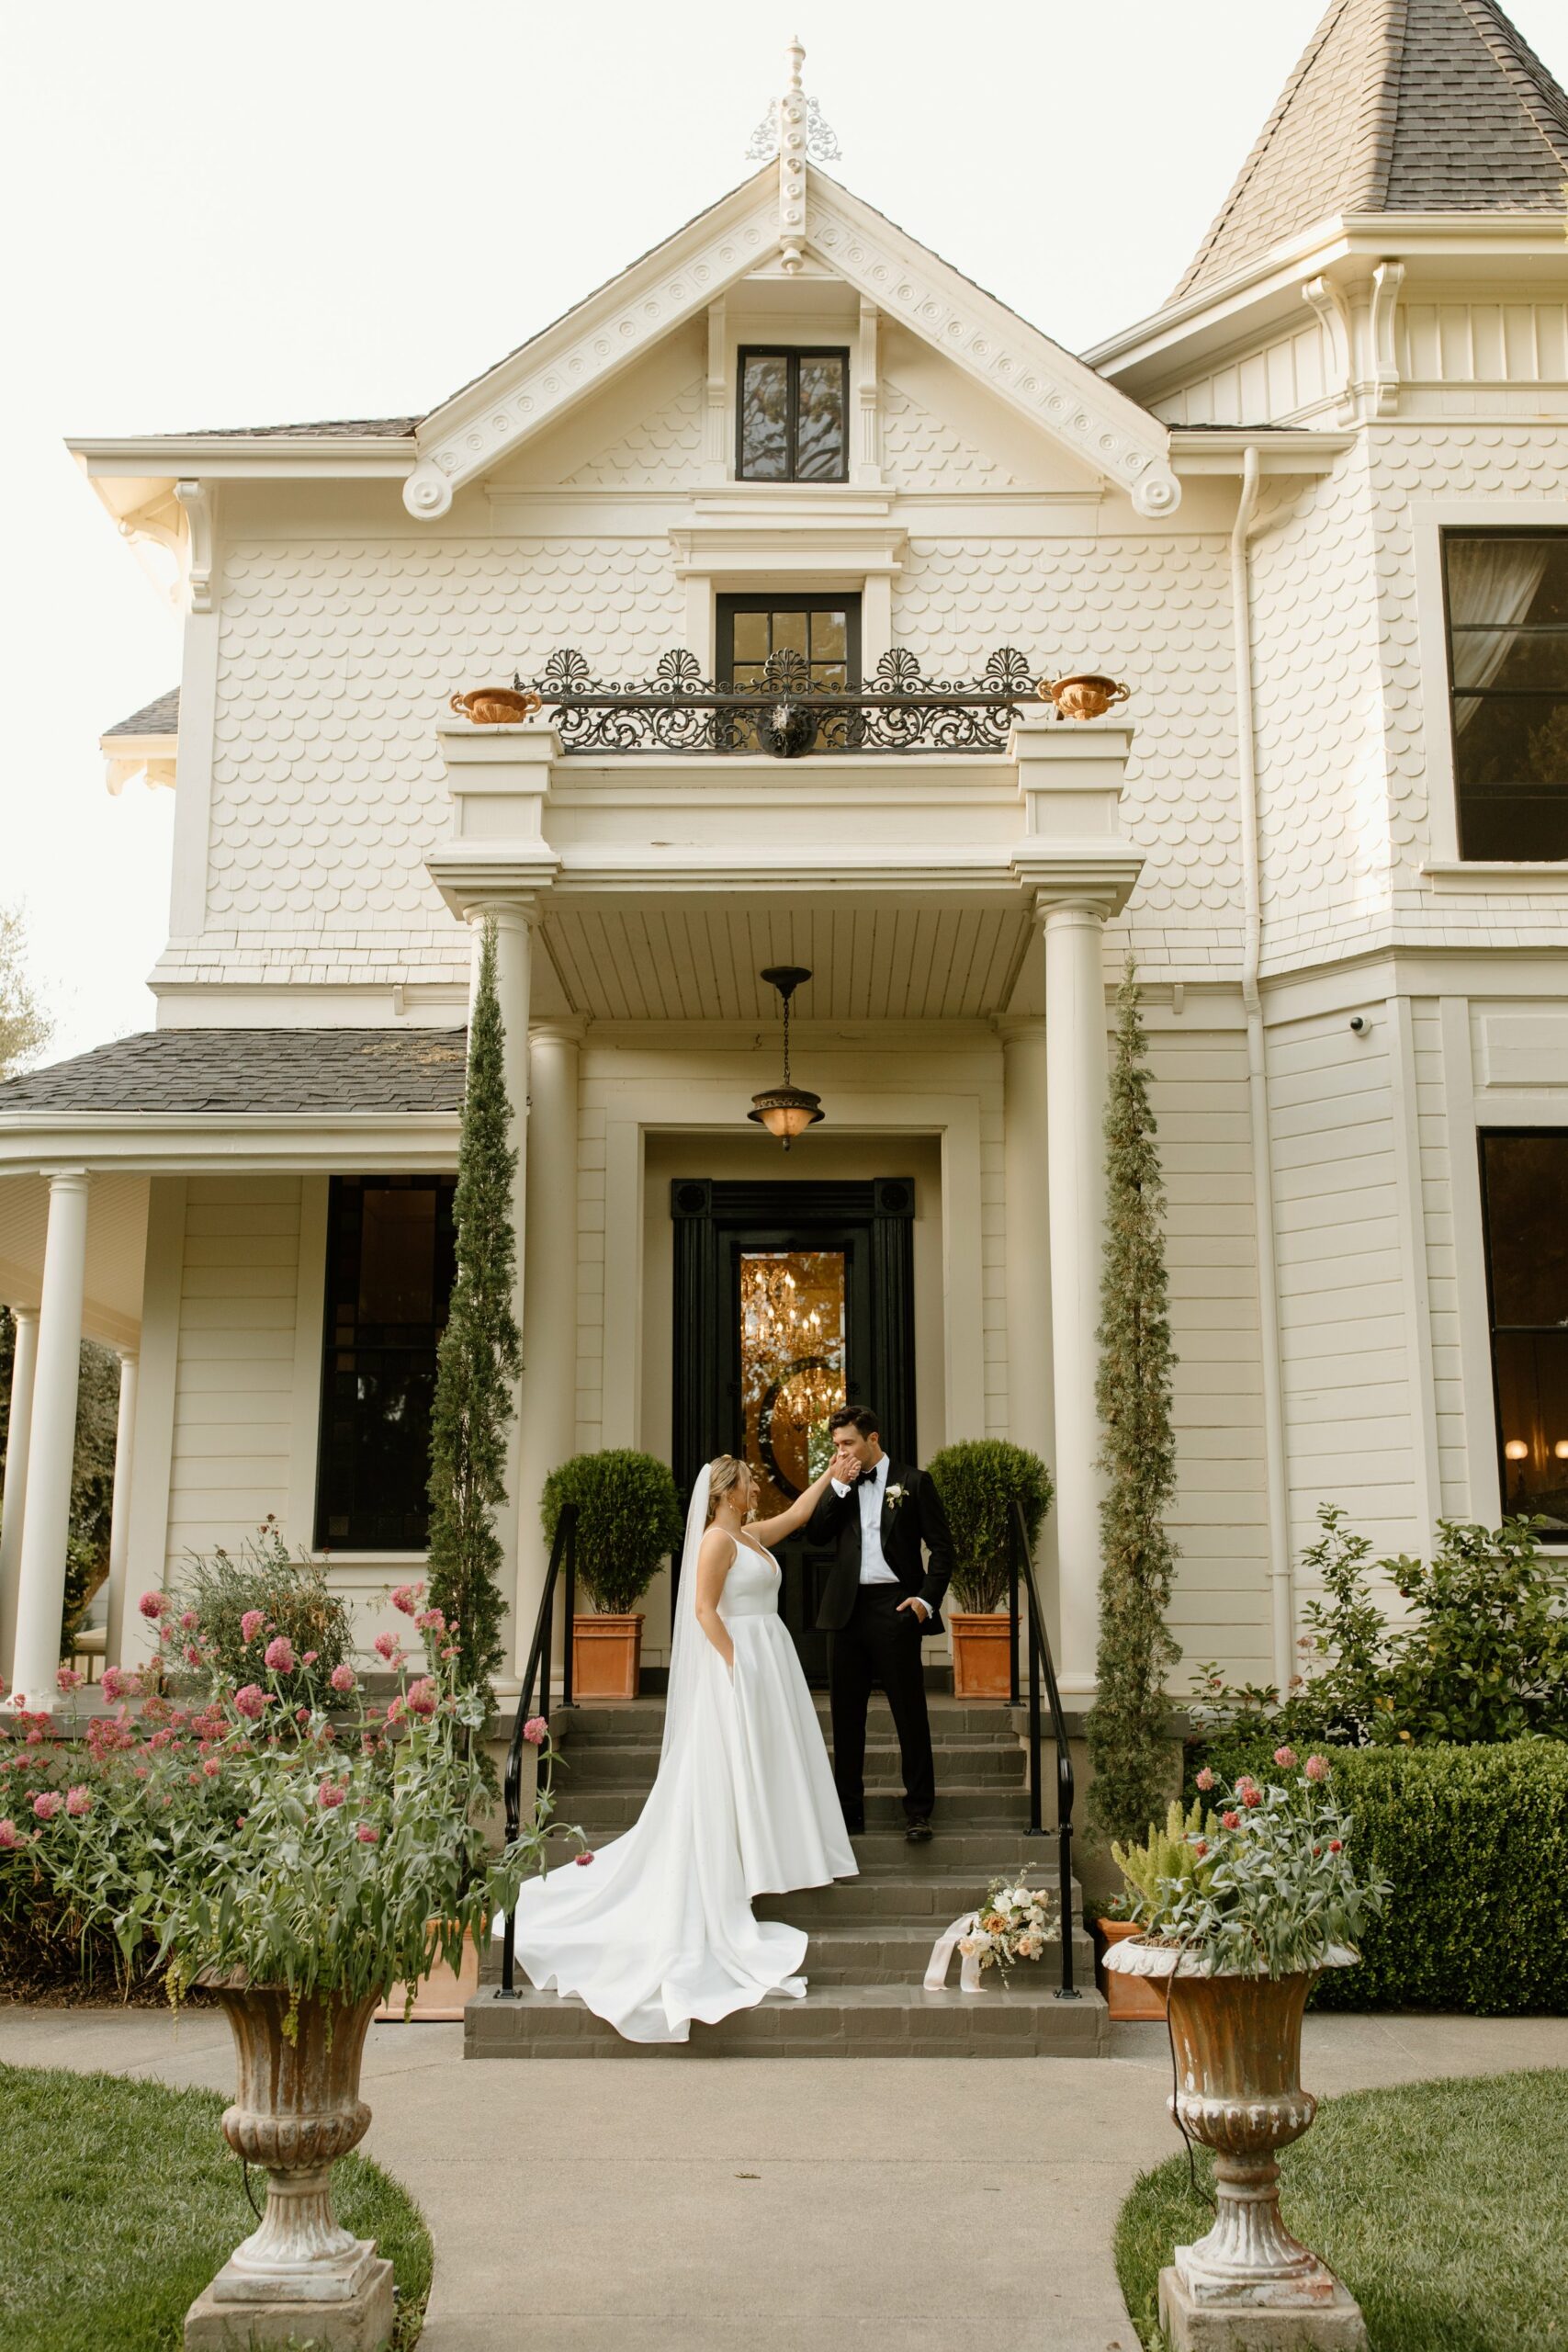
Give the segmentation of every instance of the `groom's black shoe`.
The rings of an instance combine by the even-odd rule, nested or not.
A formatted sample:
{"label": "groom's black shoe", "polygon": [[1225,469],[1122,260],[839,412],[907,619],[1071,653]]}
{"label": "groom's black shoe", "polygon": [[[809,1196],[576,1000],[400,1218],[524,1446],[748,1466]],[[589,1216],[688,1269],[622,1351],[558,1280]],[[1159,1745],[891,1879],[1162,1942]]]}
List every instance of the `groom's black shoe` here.
{"label": "groom's black shoe", "polygon": [[910,1844],[925,1844],[932,1839],[932,1826],[928,1817],[915,1815],[907,1820],[906,1839]]}

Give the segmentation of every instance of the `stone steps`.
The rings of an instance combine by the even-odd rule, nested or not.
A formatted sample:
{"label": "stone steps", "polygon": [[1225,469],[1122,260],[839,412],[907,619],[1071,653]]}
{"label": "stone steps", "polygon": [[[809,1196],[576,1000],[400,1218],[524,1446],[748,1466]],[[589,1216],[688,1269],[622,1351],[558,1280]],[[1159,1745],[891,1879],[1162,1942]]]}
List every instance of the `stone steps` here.
{"label": "stone steps", "polygon": [[[1004,1835],[1026,1827],[1027,1813],[1023,1793],[998,1785],[955,1785],[938,1780],[938,1811],[932,1824],[934,1832],[991,1829]],[[647,1785],[572,1789],[563,1780],[555,1783],[556,1819],[595,1835],[613,1836],[630,1826],[639,1815],[647,1797]],[[867,1832],[897,1830],[901,1838],[905,1815],[902,1793],[898,1788],[867,1788],[865,1803]]]}
{"label": "stone steps", "polygon": [[[657,1742],[594,1742],[560,1748],[557,1757],[554,1786],[558,1805],[565,1805],[570,1793],[634,1786],[641,1799],[657,1771],[660,1753]],[[1025,1784],[1026,1757],[1021,1747],[1003,1748],[976,1736],[956,1735],[934,1745],[940,1785],[947,1781],[1021,1790]],[[867,1746],[864,1774],[868,1788],[901,1789],[902,1781],[899,1756],[896,1743]]]}

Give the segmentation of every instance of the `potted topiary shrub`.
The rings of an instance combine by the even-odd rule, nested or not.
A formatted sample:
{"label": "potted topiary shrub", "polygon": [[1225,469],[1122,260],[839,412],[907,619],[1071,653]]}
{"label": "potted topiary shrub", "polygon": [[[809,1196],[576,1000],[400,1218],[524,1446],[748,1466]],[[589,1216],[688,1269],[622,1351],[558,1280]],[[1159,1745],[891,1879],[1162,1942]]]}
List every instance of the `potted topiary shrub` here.
{"label": "potted topiary shrub", "polygon": [[1262,1785],[1246,1774],[1226,1790],[1205,1770],[1198,1785],[1215,1804],[1201,1826],[1172,1812],[1183,1852],[1175,1856],[1156,1835],[1145,1849],[1116,1849],[1142,1932],[1107,1951],[1106,1972],[1164,1983],[1178,2087],[1170,2105],[1179,2129],[1214,2151],[1215,2223],[1199,2242],[1179,2246],[1159,2279],[1159,2323],[1175,2346],[1217,2343],[1215,2313],[1235,2333],[1225,2341],[1309,2340],[1291,2321],[1313,2313],[1318,2330],[1311,2341],[1365,2345],[1357,2305],[1332,2272],[1286,2230],[1279,2208],[1277,2152],[1309,2129],[1317,2103],[1300,2085],[1301,2023],[1306,1998],[1320,1971],[1356,1963],[1359,1933],[1386,1900],[1386,1883],[1357,1876],[1348,1855],[1353,1826],[1328,1793],[1329,1764],[1314,1754],[1298,1772],[1295,1752],[1282,1746],[1274,1759],[1289,1783]]}
{"label": "potted topiary shrub", "polygon": [[579,1699],[634,1699],[638,1692],[643,1618],[637,1609],[662,1561],[682,1540],[682,1521],[675,1483],[668,1466],[649,1454],[629,1449],[609,1449],[573,1457],[551,1473],[542,1492],[541,1515],[547,1537],[552,1543],[562,1509],[569,1503],[577,1506],[577,1568],[594,1611],[573,1618],[574,1696]]}
{"label": "potted topiary shrub", "polygon": [[1007,1608],[1012,1503],[1021,1505],[1032,1552],[1054,1494],[1049,1473],[1037,1454],[1003,1440],[973,1440],[956,1442],[934,1453],[928,1466],[948,1517],[953,1544],[953,1602],[944,1612],[953,1645],[954,1695],[961,1698],[1007,1700],[1011,1687],[1009,1613]]}

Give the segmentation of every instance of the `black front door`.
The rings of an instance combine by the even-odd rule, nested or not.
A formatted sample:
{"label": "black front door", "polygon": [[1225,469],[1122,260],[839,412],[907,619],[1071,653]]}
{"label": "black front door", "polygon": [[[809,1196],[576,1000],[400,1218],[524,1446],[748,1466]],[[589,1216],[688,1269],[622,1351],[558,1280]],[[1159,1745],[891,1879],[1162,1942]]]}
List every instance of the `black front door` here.
{"label": "black front door", "polygon": [[[718,1183],[690,1178],[671,1184],[675,1279],[674,1445],[676,1476],[686,1492],[704,1463],[723,1451],[745,1457],[761,1482],[761,1515],[782,1512],[827,1465],[829,1416],[842,1401],[874,1403],[888,1452],[907,1454],[913,1442],[912,1257],[913,1183],[908,1180],[815,1183]],[[826,1638],[815,1625],[829,1555],[800,1534],[778,1547],[783,1573],[781,1609],[811,1682],[826,1680]]]}

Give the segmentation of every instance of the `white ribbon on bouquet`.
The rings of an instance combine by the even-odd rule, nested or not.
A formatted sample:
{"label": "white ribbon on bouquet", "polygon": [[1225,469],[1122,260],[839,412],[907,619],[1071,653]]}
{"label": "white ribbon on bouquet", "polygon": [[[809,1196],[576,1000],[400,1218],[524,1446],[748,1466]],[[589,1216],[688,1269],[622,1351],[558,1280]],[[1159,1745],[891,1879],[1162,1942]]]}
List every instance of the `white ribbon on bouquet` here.
{"label": "white ribbon on bouquet", "polygon": [[[945,1989],[951,1961],[962,1939],[976,1933],[979,1924],[979,1913],[972,1911],[956,1919],[937,1938],[924,1978],[924,1989],[931,1991]],[[982,1990],[980,1953],[973,1951],[961,1954],[960,1991],[964,1994],[977,1994]]]}

